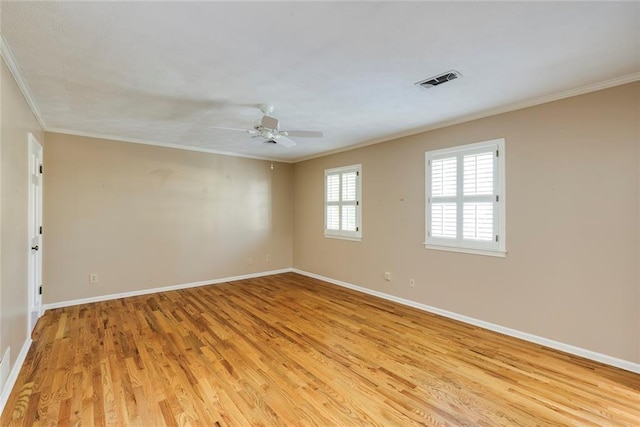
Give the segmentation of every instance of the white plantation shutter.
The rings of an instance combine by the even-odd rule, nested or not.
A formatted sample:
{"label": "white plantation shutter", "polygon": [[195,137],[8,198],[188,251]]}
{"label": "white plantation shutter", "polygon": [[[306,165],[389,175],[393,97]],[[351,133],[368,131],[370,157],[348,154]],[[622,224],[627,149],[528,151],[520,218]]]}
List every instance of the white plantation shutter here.
{"label": "white plantation shutter", "polygon": [[340,230],[340,210],[339,206],[327,206],[326,215],[326,228],[329,230]]}
{"label": "white plantation shutter", "polygon": [[361,202],[360,198],[361,190],[361,165],[354,165],[345,167],[325,170],[325,236],[359,240],[361,237],[361,228],[360,224],[361,216]]}
{"label": "white plantation shutter", "polygon": [[503,256],[505,251],[504,236],[504,139],[426,152],[426,214],[426,227],[427,233],[425,245],[429,248],[454,250]]}
{"label": "white plantation shutter", "polygon": [[440,238],[455,239],[457,231],[457,223],[456,216],[457,208],[455,200],[457,185],[457,160],[454,156],[449,158],[433,159],[431,165],[431,194],[433,199],[432,203],[431,218],[432,227],[431,232],[432,235]]}
{"label": "white plantation shutter", "polygon": [[492,241],[494,237],[493,228],[493,205],[490,203],[464,203],[463,214],[463,239],[469,240]]}
{"label": "white plantation shutter", "polygon": [[483,153],[464,156],[463,166],[464,170],[463,174],[464,190],[464,195],[493,194],[493,176],[494,168],[493,161],[495,153],[492,151]]}
{"label": "white plantation shutter", "polygon": [[356,183],[357,171],[342,173],[342,201],[356,201]]}
{"label": "white plantation shutter", "polygon": [[489,242],[494,240],[493,204],[494,192],[494,175],[496,171],[494,165],[497,148],[486,147],[484,152],[463,156],[463,231],[463,239]]}
{"label": "white plantation shutter", "polygon": [[431,225],[432,223],[431,232],[432,236],[444,238],[456,238],[456,203],[433,203],[431,213]]}
{"label": "white plantation shutter", "polygon": [[356,231],[356,211],[355,206],[347,205],[342,207],[342,229],[346,231]]}
{"label": "white plantation shutter", "polygon": [[340,176],[337,174],[327,176],[327,201],[334,202],[338,202],[340,193]]}
{"label": "white plantation shutter", "polygon": [[447,196],[456,196],[457,176],[457,162],[455,157],[434,160],[432,166],[432,179],[431,183],[432,191],[432,196],[436,197]]}

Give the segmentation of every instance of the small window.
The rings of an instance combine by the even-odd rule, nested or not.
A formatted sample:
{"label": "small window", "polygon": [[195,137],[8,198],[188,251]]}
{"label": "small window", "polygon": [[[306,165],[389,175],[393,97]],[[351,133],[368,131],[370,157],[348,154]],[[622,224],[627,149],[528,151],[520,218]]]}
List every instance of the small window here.
{"label": "small window", "polygon": [[500,256],[505,256],[506,251],[505,238],[505,218],[504,139],[488,141],[426,152],[426,248]]}
{"label": "small window", "polygon": [[344,167],[325,170],[325,237],[341,238],[355,240],[361,240],[362,235],[361,224],[361,164]]}

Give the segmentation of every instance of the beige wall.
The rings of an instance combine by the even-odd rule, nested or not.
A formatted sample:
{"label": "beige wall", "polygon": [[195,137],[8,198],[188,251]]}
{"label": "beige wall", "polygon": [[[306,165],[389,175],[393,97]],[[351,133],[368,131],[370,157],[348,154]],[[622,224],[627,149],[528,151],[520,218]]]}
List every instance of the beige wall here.
{"label": "beige wall", "polygon": [[[292,165],[274,162],[274,171],[270,170],[270,162],[52,133],[48,133],[45,153],[44,210],[44,303],[50,303],[201,281],[286,268],[292,266]],[[89,284],[90,273],[98,273],[99,283]]]}
{"label": "beige wall", "polygon": [[[335,279],[634,362],[640,362],[639,205],[639,118],[640,82],[440,129],[402,139],[294,164],[294,267]],[[424,249],[424,154],[427,150],[497,138],[506,137],[507,215],[507,258],[498,258]],[[323,169],[357,163],[363,164],[363,241],[357,242],[323,238]],[[383,281],[383,271],[393,272],[392,283]],[[408,287],[408,278],[416,278],[416,288]]]}
{"label": "beige wall", "polygon": [[11,345],[11,364],[13,364],[27,337],[28,305],[28,271],[29,247],[27,223],[28,209],[28,133],[33,132],[40,142],[44,144],[43,133],[4,61],[0,61],[1,72],[0,151],[1,170],[0,187],[1,260],[0,265],[0,348],[1,354]]}
{"label": "beige wall", "polygon": [[[291,165],[276,163],[272,172],[268,162],[50,133],[46,134],[44,197],[44,303],[51,303],[293,267],[634,362],[640,362],[640,219],[639,146],[640,83],[635,83]],[[424,250],[424,154],[426,150],[496,138],[506,137],[507,183],[507,255],[506,259]],[[6,67],[2,64],[0,211],[1,242],[0,285],[0,351],[11,345],[14,360],[27,335],[27,132],[34,131],[42,143],[45,138]],[[323,238],[323,169],[356,163],[363,164],[363,242],[352,242]],[[88,284],[89,273],[99,274],[99,284]],[[393,272],[393,282],[383,281],[383,271]],[[410,276],[418,281],[415,289],[408,286]]]}

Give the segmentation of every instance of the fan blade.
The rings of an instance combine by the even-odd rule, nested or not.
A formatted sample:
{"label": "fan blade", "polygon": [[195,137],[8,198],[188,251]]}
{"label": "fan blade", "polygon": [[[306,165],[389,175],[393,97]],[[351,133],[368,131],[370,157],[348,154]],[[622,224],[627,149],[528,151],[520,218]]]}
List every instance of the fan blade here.
{"label": "fan blade", "polygon": [[248,132],[250,133],[254,131],[252,130],[243,129],[237,128],[223,127],[213,126],[209,126],[207,127],[213,129],[226,130],[237,131]]}
{"label": "fan blade", "polygon": [[274,139],[277,143],[287,148],[292,147],[297,145],[296,142],[282,135],[277,135]]}
{"label": "fan blade", "polygon": [[281,133],[286,133],[287,136],[298,137],[308,137],[312,138],[319,137],[323,137],[323,133],[319,131],[312,131],[296,130],[293,130],[289,131],[281,131]]}
{"label": "fan blade", "polygon": [[278,120],[275,118],[268,116],[264,115],[261,121],[261,126],[265,128],[273,130],[277,130],[279,125]]}

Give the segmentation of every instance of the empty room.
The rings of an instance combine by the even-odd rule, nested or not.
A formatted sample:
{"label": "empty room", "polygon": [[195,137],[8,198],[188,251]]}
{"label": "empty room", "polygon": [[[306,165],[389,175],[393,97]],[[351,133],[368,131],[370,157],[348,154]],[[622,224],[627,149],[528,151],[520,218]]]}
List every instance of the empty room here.
{"label": "empty room", "polygon": [[401,2],[213,1],[207,2],[1,1],[0,6],[0,425],[203,426],[414,426],[640,426],[640,2]]}

